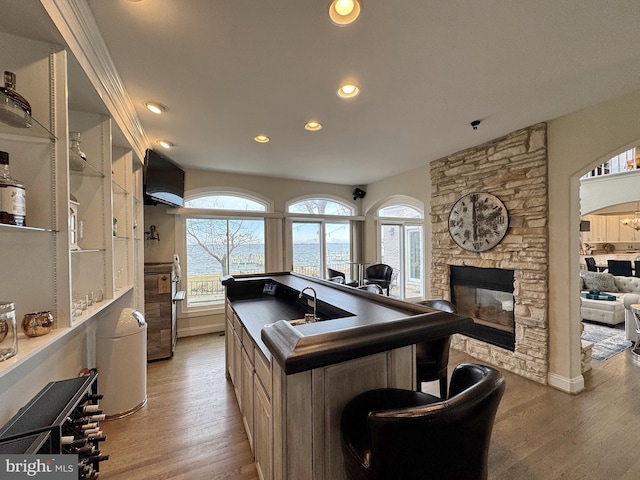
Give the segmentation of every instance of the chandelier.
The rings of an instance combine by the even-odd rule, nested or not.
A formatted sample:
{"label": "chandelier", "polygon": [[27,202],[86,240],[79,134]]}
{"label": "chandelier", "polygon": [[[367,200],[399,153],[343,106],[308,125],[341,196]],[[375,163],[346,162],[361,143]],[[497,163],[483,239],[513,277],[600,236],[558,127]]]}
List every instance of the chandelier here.
{"label": "chandelier", "polygon": [[633,216],[634,217],[625,217],[625,218],[621,220],[622,225],[628,226],[632,228],[637,231],[640,230],[640,212],[636,211]]}

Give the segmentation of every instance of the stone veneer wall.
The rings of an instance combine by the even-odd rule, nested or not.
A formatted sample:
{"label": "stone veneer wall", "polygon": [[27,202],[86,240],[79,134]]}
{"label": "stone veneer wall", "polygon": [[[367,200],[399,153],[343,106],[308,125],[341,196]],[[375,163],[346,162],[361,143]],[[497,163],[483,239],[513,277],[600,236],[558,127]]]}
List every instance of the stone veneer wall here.
{"label": "stone veneer wall", "polygon": [[[454,335],[452,346],[475,357],[541,383],[547,384],[548,360],[548,233],[547,224],[548,212],[546,124],[537,124],[488,143],[451,155],[431,163],[432,193],[431,201],[432,239],[432,259],[431,290],[433,298],[450,299],[449,266],[454,265],[510,269],[514,270],[515,322],[516,345],[515,352],[461,335]],[[500,198],[507,208],[509,216],[509,228],[502,242],[489,251],[477,253],[463,250],[454,243],[448,232],[448,218],[451,207],[459,197],[472,192],[488,192]]]}

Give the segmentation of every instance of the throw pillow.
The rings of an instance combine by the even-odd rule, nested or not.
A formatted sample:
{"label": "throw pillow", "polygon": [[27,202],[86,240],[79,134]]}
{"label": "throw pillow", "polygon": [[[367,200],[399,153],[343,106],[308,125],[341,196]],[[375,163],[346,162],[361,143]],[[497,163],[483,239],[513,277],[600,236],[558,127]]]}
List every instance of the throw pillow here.
{"label": "throw pillow", "polygon": [[595,272],[583,271],[579,273],[583,279],[586,290],[595,290],[614,293],[618,291],[614,281],[614,277],[612,274],[603,272]]}

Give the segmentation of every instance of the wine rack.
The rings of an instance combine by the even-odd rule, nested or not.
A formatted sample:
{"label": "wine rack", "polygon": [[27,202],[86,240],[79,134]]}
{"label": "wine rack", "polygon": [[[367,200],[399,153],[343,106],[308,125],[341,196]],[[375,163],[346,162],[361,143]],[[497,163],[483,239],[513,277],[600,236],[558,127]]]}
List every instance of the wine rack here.
{"label": "wine rack", "polygon": [[100,461],[108,460],[108,455],[102,454],[99,447],[106,438],[100,429],[100,422],[104,417],[98,402],[102,396],[98,393],[97,382],[97,374],[94,370],[85,375],[70,379],[52,382],[48,384],[6,424],[0,430],[0,454],[77,454],[79,458],[78,471],[79,479],[90,479],[98,477]]}

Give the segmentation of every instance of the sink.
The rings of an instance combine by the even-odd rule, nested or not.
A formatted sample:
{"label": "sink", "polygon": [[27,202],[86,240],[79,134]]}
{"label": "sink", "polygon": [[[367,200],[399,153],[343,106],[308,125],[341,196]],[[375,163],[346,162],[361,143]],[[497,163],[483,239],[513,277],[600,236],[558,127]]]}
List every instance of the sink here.
{"label": "sink", "polygon": [[[285,321],[289,323],[290,325],[294,326],[306,324],[306,322],[305,318],[301,318],[299,319],[293,319],[289,320],[283,319]],[[278,322],[274,322],[266,324],[265,323],[264,327],[269,327],[273,326],[273,325]]]}

